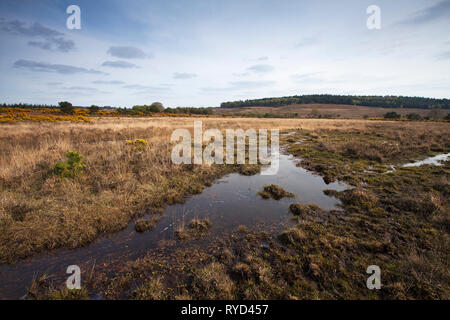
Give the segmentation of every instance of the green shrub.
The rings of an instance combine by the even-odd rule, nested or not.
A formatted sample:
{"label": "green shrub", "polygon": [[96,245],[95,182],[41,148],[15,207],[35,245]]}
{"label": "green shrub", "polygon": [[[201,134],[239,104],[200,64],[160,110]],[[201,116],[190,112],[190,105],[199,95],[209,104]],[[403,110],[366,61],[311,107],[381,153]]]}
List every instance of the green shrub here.
{"label": "green shrub", "polygon": [[74,108],[70,102],[65,101],[63,102],[59,102],[59,106],[62,113],[69,114],[73,114],[74,112]]}
{"label": "green shrub", "polygon": [[385,120],[386,119],[400,119],[401,117],[401,115],[396,112],[389,112],[384,115]]}
{"label": "green shrub", "polygon": [[100,107],[95,105],[91,105],[89,108],[90,115],[91,114],[97,114],[100,109]]}
{"label": "green shrub", "polygon": [[415,113],[411,113],[407,115],[407,118],[410,120],[422,120],[422,118],[419,114]]}
{"label": "green shrub", "polygon": [[163,104],[159,102],[155,102],[150,105],[139,105],[133,106],[132,110],[136,112],[142,112],[146,114],[150,113],[154,113],[163,112],[164,110]]}
{"label": "green shrub", "polygon": [[67,160],[63,162],[57,162],[53,167],[53,174],[63,178],[73,178],[77,176],[82,173],[85,168],[86,167],[84,163],[83,156],[76,151],[68,151],[66,154]]}

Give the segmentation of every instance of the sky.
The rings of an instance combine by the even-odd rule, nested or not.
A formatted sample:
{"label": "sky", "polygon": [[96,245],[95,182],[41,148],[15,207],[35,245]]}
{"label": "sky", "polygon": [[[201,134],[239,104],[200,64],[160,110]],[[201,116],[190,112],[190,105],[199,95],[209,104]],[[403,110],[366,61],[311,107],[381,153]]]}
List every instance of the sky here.
{"label": "sky", "polygon": [[[27,103],[56,105],[60,101],[69,101],[78,106],[92,105],[126,107],[158,101],[169,107],[194,107],[217,106],[226,101],[308,94],[396,95],[450,98],[450,0],[344,0],[340,1],[328,0],[309,1],[295,0],[177,0],[154,1],[144,0],[70,0],[1,0],[0,5],[0,103]],[[80,7],[80,29],[68,29],[66,22],[71,15],[65,12],[71,4]],[[380,29],[369,29],[366,21],[373,15],[366,10],[371,4],[380,7]]]}

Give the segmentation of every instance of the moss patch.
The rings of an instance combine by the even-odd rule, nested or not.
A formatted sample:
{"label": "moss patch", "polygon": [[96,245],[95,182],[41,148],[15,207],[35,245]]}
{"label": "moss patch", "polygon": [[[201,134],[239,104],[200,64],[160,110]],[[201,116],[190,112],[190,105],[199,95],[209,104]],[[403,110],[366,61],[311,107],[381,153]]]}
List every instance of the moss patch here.
{"label": "moss patch", "polygon": [[285,197],[291,198],[296,196],[292,193],[286,191],[281,187],[277,185],[273,184],[270,185],[268,185],[264,186],[263,190],[258,193],[259,195],[265,199],[267,199],[271,198],[277,200],[279,200]]}

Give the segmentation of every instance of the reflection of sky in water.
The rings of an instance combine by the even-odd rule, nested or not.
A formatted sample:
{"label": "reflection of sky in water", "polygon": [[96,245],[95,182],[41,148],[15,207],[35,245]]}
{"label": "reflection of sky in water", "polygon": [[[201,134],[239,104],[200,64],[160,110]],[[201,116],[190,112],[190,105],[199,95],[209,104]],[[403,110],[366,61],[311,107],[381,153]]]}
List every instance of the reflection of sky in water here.
{"label": "reflection of sky in water", "polygon": [[[442,165],[444,161],[449,161],[450,155],[450,153],[446,154],[440,154],[420,161],[416,161],[414,162],[401,165],[401,167],[418,167],[424,165],[434,165],[438,166]],[[391,164],[390,169],[391,170],[386,171],[386,173],[390,173],[396,170],[396,166],[392,165]]]}
{"label": "reflection of sky in water", "polygon": [[[192,218],[209,218],[212,223],[209,235],[202,239],[198,240],[176,243],[177,248],[194,245],[205,246],[223,235],[232,231],[240,225],[245,225],[251,229],[280,230],[289,222],[288,206],[293,202],[308,203],[315,203],[325,209],[333,209],[339,201],[323,194],[323,190],[328,189],[342,190],[346,188],[344,184],[334,183],[326,185],[322,178],[296,166],[292,156],[280,155],[280,164],[278,173],[273,176],[254,175],[249,177],[236,174],[231,174],[219,180],[210,187],[206,188],[201,194],[192,196],[183,204],[178,204],[167,207],[164,215],[153,230],[138,235],[134,230],[134,225],[130,224],[126,229],[113,235],[99,239],[87,247],[71,250],[60,250],[52,254],[44,254],[11,266],[5,265],[0,265],[0,297],[6,297],[17,298],[25,294],[24,288],[29,285],[34,272],[46,272],[56,275],[62,282],[66,277],[65,271],[68,265],[75,264],[87,268],[95,259],[96,265],[118,262],[122,260],[136,259],[152,249],[163,248],[167,254],[174,246],[165,248],[167,241],[174,241],[173,228],[183,222],[187,225]],[[295,194],[296,198],[285,198],[278,201],[270,199],[265,201],[257,193],[267,184],[276,184]]]}
{"label": "reflection of sky in water", "polygon": [[446,153],[448,154],[443,154],[437,155],[433,157],[430,157],[421,161],[414,162],[412,163],[404,164],[403,167],[412,167],[424,165],[428,164],[433,165],[441,165],[443,161],[448,161],[450,157],[450,153]]}

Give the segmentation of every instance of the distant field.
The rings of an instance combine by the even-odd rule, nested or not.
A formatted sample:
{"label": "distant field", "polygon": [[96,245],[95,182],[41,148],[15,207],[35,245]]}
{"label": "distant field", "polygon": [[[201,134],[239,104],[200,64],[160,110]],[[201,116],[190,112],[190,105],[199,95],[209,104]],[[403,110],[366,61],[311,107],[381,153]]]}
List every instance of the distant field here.
{"label": "distant field", "polygon": [[359,119],[365,116],[372,117],[381,117],[388,112],[396,112],[404,116],[411,113],[416,113],[424,117],[430,115],[430,112],[436,112],[438,117],[441,118],[445,117],[450,111],[448,110],[435,110],[412,108],[392,108],[370,107],[349,105],[327,104],[296,104],[277,107],[260,107],[226,108],[218,108],[214,111],[218,114],[233,114],[258,113],[291,114],[296,113],[301,117],[310,117],[315,109],[315,113],[319,112],[323,116],[329,115],[334,118],[338,117],[348,119]]}

